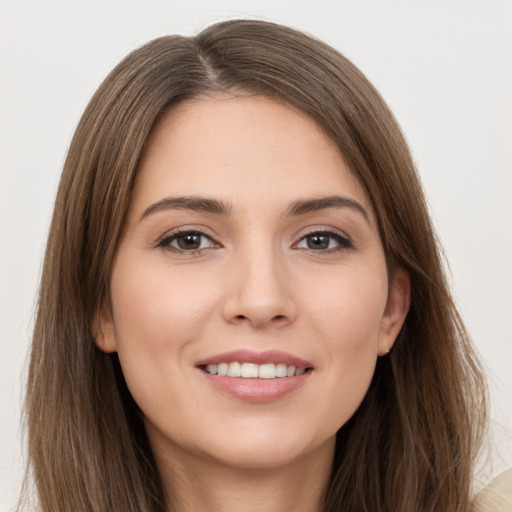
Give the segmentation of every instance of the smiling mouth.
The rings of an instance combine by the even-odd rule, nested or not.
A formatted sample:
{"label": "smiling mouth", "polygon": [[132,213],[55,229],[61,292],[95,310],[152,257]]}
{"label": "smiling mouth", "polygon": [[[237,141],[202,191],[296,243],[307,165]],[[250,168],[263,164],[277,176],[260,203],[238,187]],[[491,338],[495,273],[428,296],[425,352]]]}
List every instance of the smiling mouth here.
{"label": "smiling mouth", "polygon": [[227,395],[246,402],[259,403],[273,402],[291,394],[309,382],[314,369],[311,363],[292,354],[277,350],[258,351],[241,349],[212,356],[197,362],[196,366],[207,379],[212,386]]}
{"label": "smiling mouth", "polygon": [[224,362],[216,364],[209,364],[201,367],[204,371],[212,375],[223,376],[246,379],[269,379],[293,377],[302,375],[306,372],[312,370],[312,368],[295,367],[295,366],[282,363],[272,363],[258,364],[246,362],[232,362],[230,363]]}

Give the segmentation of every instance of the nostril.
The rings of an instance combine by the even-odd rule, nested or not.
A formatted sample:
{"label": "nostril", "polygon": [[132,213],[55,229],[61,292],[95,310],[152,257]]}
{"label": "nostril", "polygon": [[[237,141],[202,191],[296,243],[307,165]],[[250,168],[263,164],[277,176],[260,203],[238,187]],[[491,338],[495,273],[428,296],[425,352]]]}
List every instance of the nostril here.
{"label": "nostril", "polygon": [[[286,319],[286,315],[276,315],[270,320],[275,321],[280,321]],[[246,316],[241,314],[234,317],[235,320],[247,320],[250,318]]]}

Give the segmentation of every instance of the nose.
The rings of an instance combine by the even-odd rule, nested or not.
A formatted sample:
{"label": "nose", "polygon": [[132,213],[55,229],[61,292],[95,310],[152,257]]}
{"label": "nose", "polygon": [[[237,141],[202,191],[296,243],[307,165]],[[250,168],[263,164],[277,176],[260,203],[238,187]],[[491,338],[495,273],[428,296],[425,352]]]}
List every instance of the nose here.
{"label": "nose", "polygon": [[230,274],[226,282],[226,295],[222,313],[225,320],[230,323],[244,323],[256,328],[260,329],[272,326],[283,327],[293,322],[297,314],[297,306],[292,291],[293,283],[285,264],[276,252],[269,249],[244,255],[237,255],[230,270]]}

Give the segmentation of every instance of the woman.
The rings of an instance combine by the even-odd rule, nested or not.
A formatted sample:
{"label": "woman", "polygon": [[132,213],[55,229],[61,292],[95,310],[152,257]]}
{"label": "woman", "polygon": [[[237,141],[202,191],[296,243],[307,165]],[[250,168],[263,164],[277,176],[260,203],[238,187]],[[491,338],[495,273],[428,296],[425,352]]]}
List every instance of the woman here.
{"label": "woman", "polygon": [[478,363],[449,293],[421,188],[404,137],[380,96],[352,64],[327,45],[286,27],[256,21],[231,21],[212,26],[193,38],[175,36],[157,39],[129,55],[108,76],[87,107],[70,146],[57,198],[45,261],[31,359],[27,401],[30,458],[42,511],[320,510],[333,511],[470,510],[472,472],[485,421],[485,388]]}

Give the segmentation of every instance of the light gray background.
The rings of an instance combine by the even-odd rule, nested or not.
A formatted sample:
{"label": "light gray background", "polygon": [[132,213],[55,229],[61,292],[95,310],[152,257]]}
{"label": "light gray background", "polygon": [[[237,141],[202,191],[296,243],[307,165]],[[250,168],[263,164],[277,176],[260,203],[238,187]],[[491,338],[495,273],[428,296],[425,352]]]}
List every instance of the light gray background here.
{"label": "light gray background", "polygon": [[85,104],[106,74],[127,52],[156,36],[172,33],[193,34],[210,23],[229,17],[254,17],[286,23],[316,35],[346,54],[367,74],[394,110],[412,147],[450,266],[454,295],[489,372],[492,401],[493,435],[497,449],[485,471],[491,475],[512,464],[512,292],[512,0],[319,0],[302,2],[298,0],[218,0],[114,2],[88,1],[0,1],[0,229],[2,246],[0,260],[1,295],[0,318],[0,511],[12,509],[22,476],[22,436],[19,425],[28,346],[44,245],[58,179],[71,136]]}

